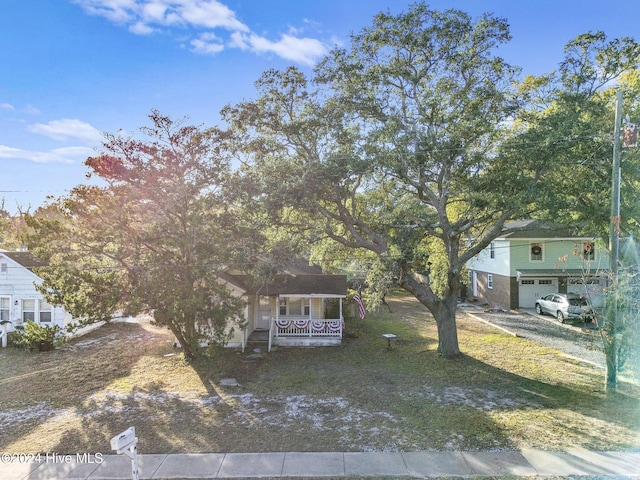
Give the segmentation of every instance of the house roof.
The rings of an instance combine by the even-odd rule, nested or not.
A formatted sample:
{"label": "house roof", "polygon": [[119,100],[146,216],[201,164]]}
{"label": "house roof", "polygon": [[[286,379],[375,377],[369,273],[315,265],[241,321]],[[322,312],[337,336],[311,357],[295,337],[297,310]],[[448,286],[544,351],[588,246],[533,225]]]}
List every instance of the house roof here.
{"label": "house roof", "polygon": [[516,239],[539,238],[584,238],[582,237],[577,237],[571,229],[562,225],[554,223],[547,223],[530,219],[505,224],[504,229],[505,233],[500,235],[500,238]]}
{"label": "house roof", "polygon": [[261,284],[253,280],[251,276],[238,271],[228,270],[217,274],[219,278],[239,288],[247,295],[261,295],[274,296],[278,295],[301,296],[345,297],[347,292],[347,279],[346,275],[323,274],[322,267],[315,265],[310,265],[307,259],[297,258],[292,260],[280,273],[273,275],[268,283]]}
{"label": "house roof", "polygon": [[248,275],[234,275],[226,274],[221,277],[244,290],[246,294],[255,294],[272,296],[277,295],[298,295],[321,296],[346,296],[347,288],[347,279],[345,275],[311,274],[289,275],[285,274],[275,275],[269,283],[257,286],[252,284]]}
{"label": "house roof", "polygon": [[24,267],[31,270],[32,268],[46,266],[46,263],[42,261],[30,252],[26,251],[6,251],[0,250],[0,254],[4,255]]}

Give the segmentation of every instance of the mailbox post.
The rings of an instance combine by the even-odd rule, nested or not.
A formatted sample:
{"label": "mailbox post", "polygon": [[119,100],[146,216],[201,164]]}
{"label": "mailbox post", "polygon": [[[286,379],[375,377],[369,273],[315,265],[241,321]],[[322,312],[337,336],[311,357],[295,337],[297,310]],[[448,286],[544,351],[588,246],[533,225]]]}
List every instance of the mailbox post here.
{"label": "mailbox post", "polygon": [[122,432],[111,439],[111,446],[112,450],[116,450],[118,454],[123,454],[130,458],[132,469],[132,480],[139,480],[139,472],[137,454],[137,446],[138,439],[135,435],[135,427],[130,427],[130,428]]}

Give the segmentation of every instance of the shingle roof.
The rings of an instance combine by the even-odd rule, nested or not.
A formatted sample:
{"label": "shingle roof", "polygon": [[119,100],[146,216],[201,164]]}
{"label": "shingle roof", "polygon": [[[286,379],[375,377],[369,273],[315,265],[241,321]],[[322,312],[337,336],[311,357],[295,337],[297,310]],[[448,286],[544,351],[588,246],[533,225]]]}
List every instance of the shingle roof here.
{"label": "shingle roof", "polygon": [[345,275],[310,274],[294,275],[275,275],[268,284],[256,286],[251,283],[249,277],[245,275],[227,275],[220,277],[242,288],[248,294],[273,295],[318,295],[345,296],[347,291],[347,279]]}
{"label": "shingle roof", "polygon": [[509,223],[504,226],[505,233],[499,237],[514,239],[537,238],[583,238],[577,237],[571,229],[559,224],[551,223],[545,223],[538,220],[525,220]]}
{"label": "shingle roof", "polygon": [[0,254],[4,255],[9,258],[13,260],[24,267],[30,269],[32,268],[45,266],[48,265],[30,252],[26,251],[0,251]]}

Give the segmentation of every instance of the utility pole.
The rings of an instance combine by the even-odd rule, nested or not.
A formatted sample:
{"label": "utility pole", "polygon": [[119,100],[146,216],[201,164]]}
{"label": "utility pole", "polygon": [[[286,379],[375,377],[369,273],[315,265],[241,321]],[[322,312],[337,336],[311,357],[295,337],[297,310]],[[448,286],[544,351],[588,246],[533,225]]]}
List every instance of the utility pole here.
{"label": "utility pole", "polygon": [[619,250],[620,216],[621,153],[622,105],[622,92],[619,88],[616,94],[616,108],[613,147],[612,183],[611,206],[611,218],[609,242],[610,260],[610,282],[606,305],[606,319],[604,331],[605,337],[606,369],[606,390],[614,390],[617,386],[618,357],[617,352],[616,335],[618,320],[618,302],[617,298]]}

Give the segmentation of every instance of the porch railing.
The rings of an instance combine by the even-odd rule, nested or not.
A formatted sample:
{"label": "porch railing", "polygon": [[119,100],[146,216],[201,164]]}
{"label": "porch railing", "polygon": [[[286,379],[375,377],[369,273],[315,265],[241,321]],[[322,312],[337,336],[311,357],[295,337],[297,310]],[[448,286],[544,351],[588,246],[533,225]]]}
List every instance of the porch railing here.
{"label": "porch railing", "polygon": [[272,320],[272,326],[275,337],[342,337],[343,329],[343,319],[312,319],[305,317],[288,316],[286,317],[280,317]]}

